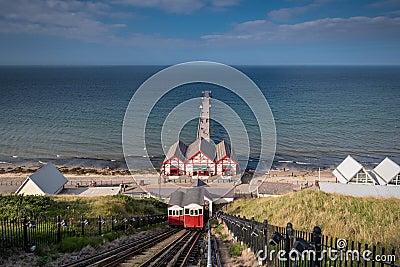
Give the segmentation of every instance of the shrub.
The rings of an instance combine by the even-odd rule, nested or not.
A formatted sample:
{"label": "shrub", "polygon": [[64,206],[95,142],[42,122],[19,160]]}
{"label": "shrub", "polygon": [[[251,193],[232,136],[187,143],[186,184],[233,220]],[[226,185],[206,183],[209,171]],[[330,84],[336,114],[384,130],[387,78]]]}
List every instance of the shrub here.
{"label": "shrub", "polygon": [[242,251],[246,248],[239,243],[240,242],[235,242],[230,249],[229,252],[232,257],[238,257],[242,255]]}
{"label": "shrub", "polygon": [[58,246],[58,250],[63,253],[67,253],[79,251],[80,250],[84,247],[88,245],[93,247],[95,248],[99,246],[103,241],[101,237],[67,237],[69,238],[64,238],[60,244]]}

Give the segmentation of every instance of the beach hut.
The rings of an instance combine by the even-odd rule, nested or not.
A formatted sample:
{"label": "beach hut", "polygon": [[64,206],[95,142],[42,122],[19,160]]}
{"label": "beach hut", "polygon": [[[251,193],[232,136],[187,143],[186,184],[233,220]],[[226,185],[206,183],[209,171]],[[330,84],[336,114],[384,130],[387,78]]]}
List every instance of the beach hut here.
{"label": "beach hut", "polygon": [[349,183],[364,184],[369,184],[373,185],[377,183],[373,178],[365,169],[362,165],[349,155],[348,155],[344,161],[338,165],[338,166],[333,172],[334,175],[340,183],[344,183],[345,184]]}
{"label": "beach hut", "polygon": [[393,185],[400,186],[400,166],[396,163],[387,157],[379,164],[372,171],[380,185]]}
{"label": "beach hut", "polygon": [[230,144],[224,140],[223,140],[218,144],[216,146],[216,173],[217,175],[226,176],[233,176],[237,174],[237,170],[238,164],[237,160],[233,152]]}
{"label": "beach hut", "polygon": [[189,146],[186,153],[186,175],[193,176],[200,176],[198,177],[206,176],[210,176],[215,174],[215,169],[216,165],[214,159],[215,161],[215,146],[205,139],[203,138],[199,138],[191,144]]}
{"label": "beach hut", "polygon": [[63,189],[64,185],[68,182],[67,180],[52,163],[48,163],[30,176],[24,181],[15,193],[17,194],[32,195],[55,195],[59,193]]}
{"label": "beach hut", "polygon": [[162,174],[166,176],[179,176],[184,175],[185,171],[185,162],[186,160],[185,155],[188,148],[188,146],[180,140],[179,140],[171,146],[162,164]]}

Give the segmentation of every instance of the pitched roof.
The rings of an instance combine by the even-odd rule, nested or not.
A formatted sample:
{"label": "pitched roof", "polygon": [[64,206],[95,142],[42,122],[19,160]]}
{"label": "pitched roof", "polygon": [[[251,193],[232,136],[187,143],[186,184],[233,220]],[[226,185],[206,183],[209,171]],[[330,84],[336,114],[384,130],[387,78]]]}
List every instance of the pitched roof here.
{"label": "pitched roof", "polygon": [[205,182],[200,179],[198,179],[189,186],[191,187],[201,187],[205,186],[208,187],[208,186]]}
{"label": "pitched roof", "polygon": [[175,185],[163,185],[159,186],[155,185],[153,186],[146,186],[146,191],[150,193],[153,196],[165,198],[167,198],[171,196],[171,194],[178,190],[181,187],[179,187]]}
{"label": "pitched roof", "polygon": [[193,187],[195,188],[190,188],[186,189],[186,193],[183,200],[182,205],[185,206],[191,204],[205,205],[204,204],[204,193],[205,189],[202,187]]}
{"label": "pitched roof", "polygon": [[206,190],[209,194],[213,201],[221,198],[233,198],[234,196],[235,191],[235,187],[224,187],[220,186],[222,187],[207,187]]}
{"label": "pitched roof", "polygon": [[176,157],[180,160],[182,161],[186,161],[186,159],[185,155],[188,148],[188,146],[180,140],[179,140],[173,144],[169,149],[164,160],[164,163],[167,159],[168,160],[175,156]]}
{"label": "pitched roof", "polygon": [[185,194],[186,193],[180,190],[177,190],[171,194],[170,199],[168,204],[171,206],[175,205],[183,207],[182,206],[184,205],[182,205]]}
{"label": "pitched roof", "polygon": [[25,181],[16,192],[18,194],[22,189],[25,186],[26,182],[30,180],[36,184],[40,189],[43,193],[51,195],[59,192],[60,190],[68,181],[59,171],[52,163],[47,163],[47,164],[28,177]]}
{"label": "pitched roof", "polygon": [[293,192],[293,184],[291,183],[281,183],[267,182],[263,182],[258,188],[258,192],[259,194],[276,195],[280,195],[288,193]]}
{"label": "pitched roof", "polygon": [[342,183],[346,183],[350,181],[362,168],[364,167],[353,158],[349,155],[348,155],[344,161],[338,165],[338,166],[333,172],[333,173],[338,180]]}
{"label": "pitched roof", "polygon": [[199,152],[201,152],[206,155],[206,156],[212,160],[214,160],[216,152],[215,151],[215,146],[205,139],[203,138],[199,138],[201,139],[198,139],[191,144],[189,146],[186,152],[186,158],[189,159]]}
{"label": "pitched roof", "polygon": [[221,142],[216,145],[216,160],[217,162],[227,156],[234,160],[235,161],[237,161],[231,146],[227,141],[223,140]]}
{"label": "pitched roof", "polygon": [[381,162],[381,163],[374,168],[373,172],[376,176],[380,185],[388,184],[388,183],[400,173],[400,166],[387,157]]}
{"label": "pitched roof", "polygon": [[319,183],[320,190],[329,193],[334,193],[352,196],[363,197],[391,198],[390,197],[400,198],[400,187],[394,186],[369,185],[367,184],[354,184],[350,183],[348,184],[344,184],[324,182]]}

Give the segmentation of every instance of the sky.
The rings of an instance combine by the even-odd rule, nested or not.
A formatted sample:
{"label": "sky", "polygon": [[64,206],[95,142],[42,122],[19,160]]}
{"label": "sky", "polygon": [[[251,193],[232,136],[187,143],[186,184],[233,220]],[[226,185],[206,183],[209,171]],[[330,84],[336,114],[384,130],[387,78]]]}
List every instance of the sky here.
{"label": "sky", "polygon": [[400,65],[400,0],[260,0],[120,0],[88,1],[72,0],[68,1],[54,0],[0,0],[0,65],[167,65],[196,60],[208,60],[234,65]]}

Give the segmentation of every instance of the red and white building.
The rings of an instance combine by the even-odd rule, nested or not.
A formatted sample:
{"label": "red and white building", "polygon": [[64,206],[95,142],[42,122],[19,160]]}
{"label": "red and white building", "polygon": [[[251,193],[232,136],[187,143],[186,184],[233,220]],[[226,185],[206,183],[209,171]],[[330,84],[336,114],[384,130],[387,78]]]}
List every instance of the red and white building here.
{"label": "red and white building", "polygon": [[232,176],[237,175],[238,163],[229,143],[224,140],[217,145],[215,145],[203,138],[200,138],[188,146],[179,140],[171,146],[161,167],[162,174],[171,178],[178,176],[184,175],[196,177],[207,177],[215,175],[228,176]]}
{"label": "red and white building", "polygon": [[183,175],[194,176],[199,178],[213,176],[213,175],[232,176],[237,174],[238,164],[230,144],[223,140],[217,145],[213,144],[210,138],[210,103],[211,91],[204,91],[203,95],[198,127],[197,138],[193,143],[188,146],[179,140],[171,146],[162,164],[161,169],[161,174],[172,179]]}
{"label": "red and white building", "polygon": [[215,175],[216,171],[215,152],[215,146],[205,139],[201,138],[194,142],[188,147],[186,155],[187,159],[185,165],[186,175],[191,176],[210,176]]}
{"label": "red and white building", "polygon": [[171,177],[185,175],[185,169],[186,157],[185,157],[188,146],[184,143],[179,140],[171,146],[162,164],[162,168],[161,170],[163,175]]}
{"label": "red and white building", "polygon": [[238,163],[236,158],[232,151],[231,146],[229,143],[224,140],[223,140],[217,145],[216,146],[216,173],[217,175],[226,176],[233,176],[237,174],[237,171]]}

